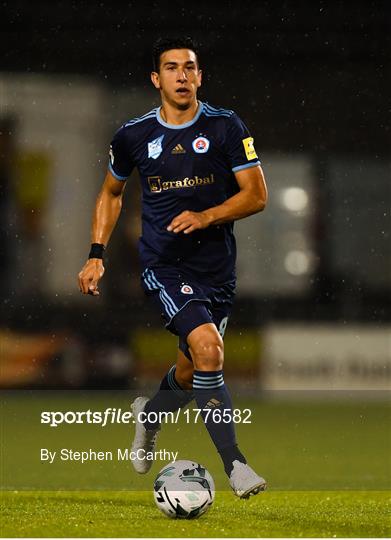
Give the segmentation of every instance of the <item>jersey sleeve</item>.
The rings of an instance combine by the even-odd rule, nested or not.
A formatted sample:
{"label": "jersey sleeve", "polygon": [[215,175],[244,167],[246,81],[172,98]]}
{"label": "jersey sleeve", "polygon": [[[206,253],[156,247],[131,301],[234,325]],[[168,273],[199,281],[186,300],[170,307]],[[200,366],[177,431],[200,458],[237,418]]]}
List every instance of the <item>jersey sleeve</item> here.
{"label": "jersey sleeve", "polygon": [[234,113],[228,120],[227,134],[226,139],[226,149],[231,167],[233,172],[260,165],[260,163],[254,147],[254,140],[251,136],[246,126],[238,116]]}
{"label": "jersey sleeve", "polygon": [[123,125],[115,134],[110,146],[109,155],[109,163],[108,167],[111,173],[117,180],[124,181],[130,176],[135,165],[132,158],[131,149],[131,144],[129,130]]}

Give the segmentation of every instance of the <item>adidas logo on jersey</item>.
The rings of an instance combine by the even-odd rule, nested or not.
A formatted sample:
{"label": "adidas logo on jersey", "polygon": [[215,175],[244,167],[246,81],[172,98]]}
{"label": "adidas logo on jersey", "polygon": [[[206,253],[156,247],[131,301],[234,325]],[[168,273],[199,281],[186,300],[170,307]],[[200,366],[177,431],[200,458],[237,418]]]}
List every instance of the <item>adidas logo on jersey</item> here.
{"label": "adidas logo on jersey", "polygon": [[178,144],[172,149],[171,154],[182,154],[186,153],[186,151],[181,144]]}

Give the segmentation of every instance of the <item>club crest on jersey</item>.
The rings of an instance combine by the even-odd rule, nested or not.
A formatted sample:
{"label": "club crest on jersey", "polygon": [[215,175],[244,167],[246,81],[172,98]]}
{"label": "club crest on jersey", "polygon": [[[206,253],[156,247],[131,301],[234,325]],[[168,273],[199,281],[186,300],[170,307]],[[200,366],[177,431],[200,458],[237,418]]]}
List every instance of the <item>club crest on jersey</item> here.
{"label": "club crest on jersey", "polygon": [[193,150],[197,153],[206,153],[208,150],[210,145],[210,141],[205,137],[204,136],[200,136],[193,140],[192,144]]}
{"label": "club crest on jersey", "polygon": [[162,141],[165,135],[161,135],[161,136],[148,143],[148,158],[157,159],[161,153],[162,151]]}
{"label": "club crest on jersey", "polygon": [[181,290],[181,293],[186,294],[193,294],[193,290],[192,287],[186,284],[183,284],[180,290]]}

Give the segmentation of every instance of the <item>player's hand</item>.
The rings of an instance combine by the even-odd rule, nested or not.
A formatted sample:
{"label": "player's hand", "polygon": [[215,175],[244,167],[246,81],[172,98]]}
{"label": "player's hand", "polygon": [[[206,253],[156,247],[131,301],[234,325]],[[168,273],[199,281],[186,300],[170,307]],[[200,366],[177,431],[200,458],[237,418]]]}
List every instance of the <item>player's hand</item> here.
{"label": "player's hand", "polygon": [[84,294],[89,294],[95,296],[99,296],[98,283],[102,277],[104,273],[104,268],[102,259],[93,258],[88,260],[78,275],[78,279],[79,287],[80,291]]}
{"label": "player's hand", "polygon": [[167,230],[171,232],[178,233],[182,231],[186,234],[193,232],[194,230],[207,228],[211,224],[211,220],[208,215],[204,212],[195,212],[187,210],[176,216],[168,226]]}

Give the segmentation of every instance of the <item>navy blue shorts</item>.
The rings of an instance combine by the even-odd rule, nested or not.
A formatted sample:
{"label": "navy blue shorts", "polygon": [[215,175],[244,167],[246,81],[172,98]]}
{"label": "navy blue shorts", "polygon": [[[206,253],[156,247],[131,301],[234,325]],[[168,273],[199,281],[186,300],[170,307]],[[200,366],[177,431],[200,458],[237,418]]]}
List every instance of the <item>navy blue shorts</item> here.
{"label": "navy blue shorts", "polygon": [[207,284],[176,267],[164,267],[146,268],[142,274],[142,285],[146,294],[154,299],[159,304],[166,328],[174,334],[179,336],[179,347],[186,356],[191,359],[187,342],[187,337],[192,330],[205,323],[214,323],[223,338],[231,310],[235,293],[235,279],[218,287]]}

